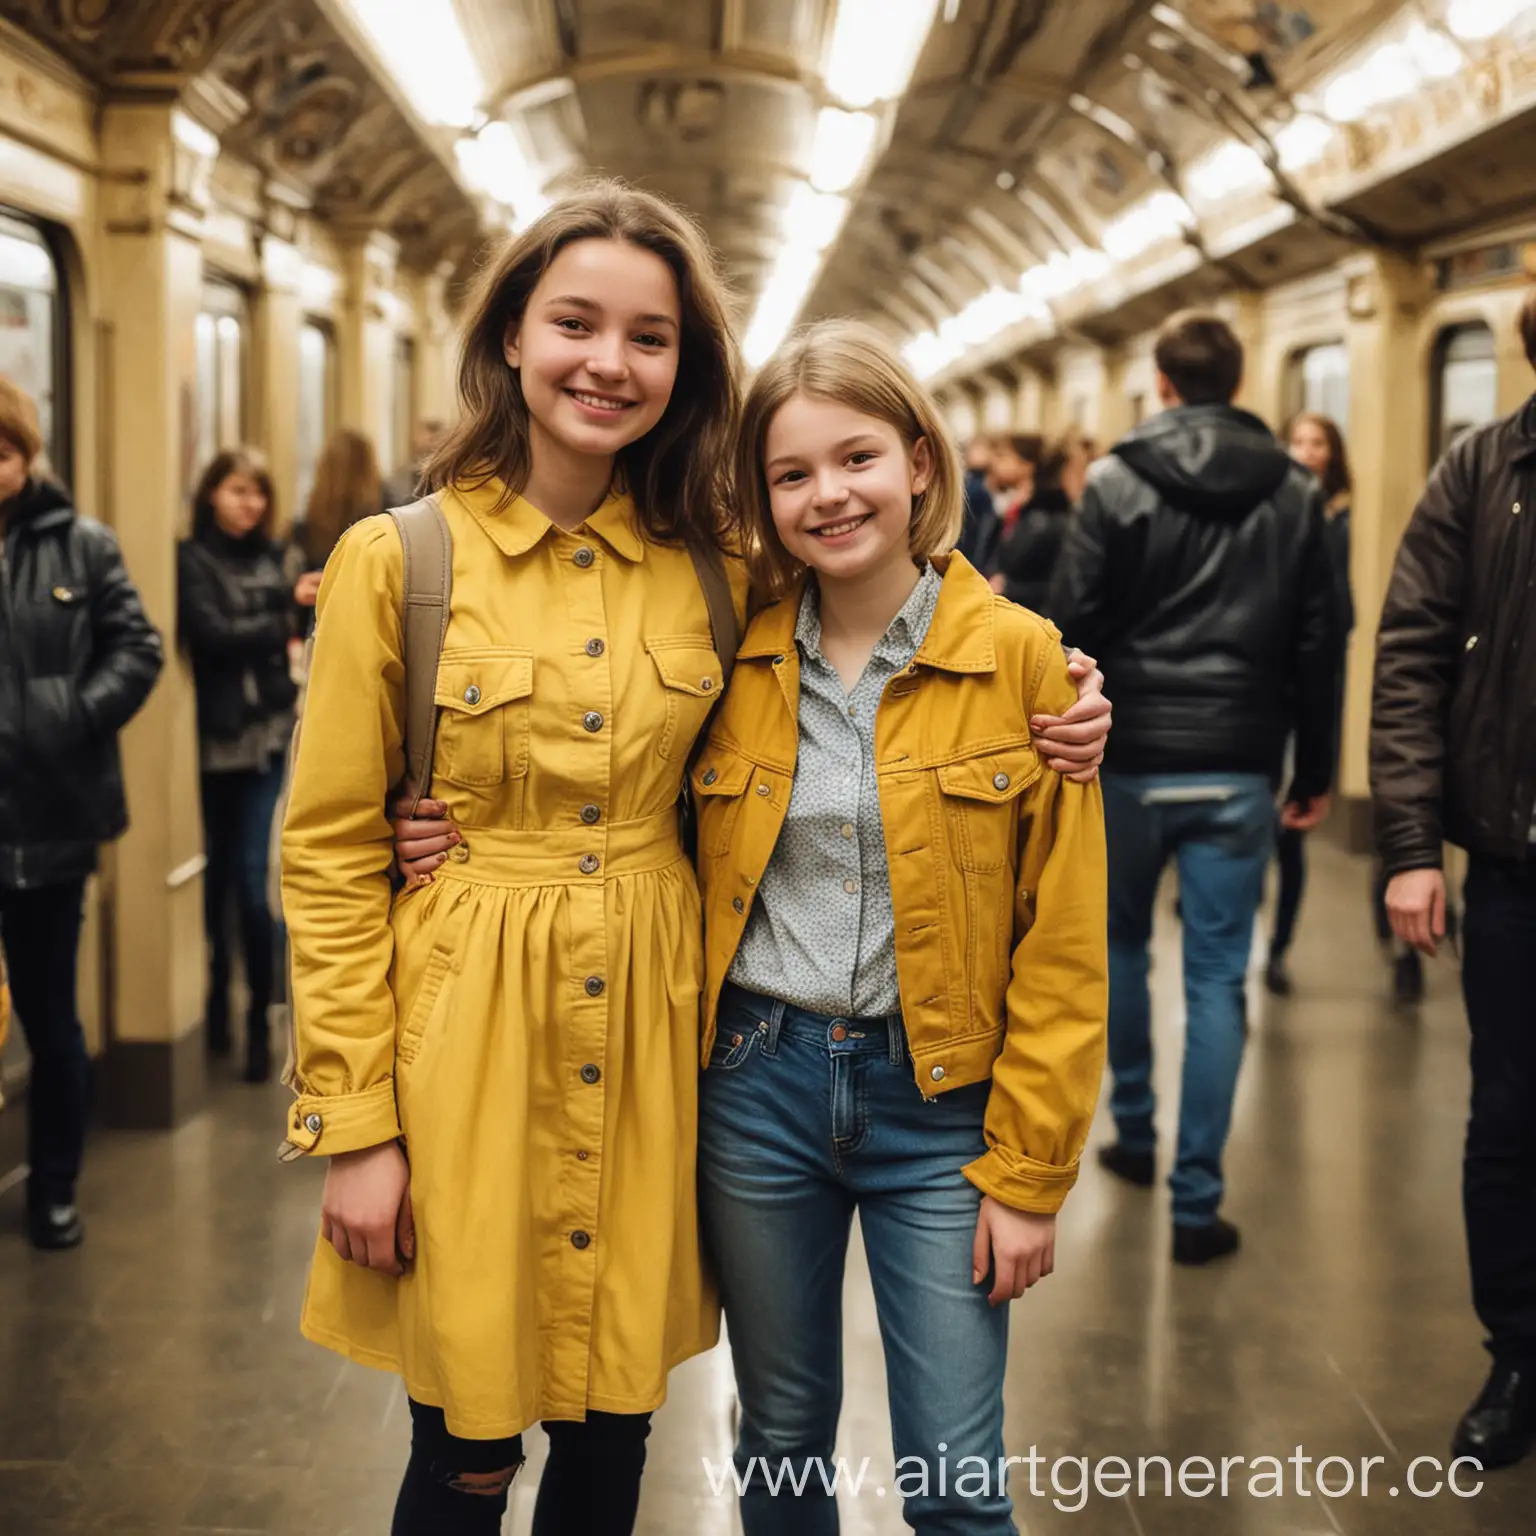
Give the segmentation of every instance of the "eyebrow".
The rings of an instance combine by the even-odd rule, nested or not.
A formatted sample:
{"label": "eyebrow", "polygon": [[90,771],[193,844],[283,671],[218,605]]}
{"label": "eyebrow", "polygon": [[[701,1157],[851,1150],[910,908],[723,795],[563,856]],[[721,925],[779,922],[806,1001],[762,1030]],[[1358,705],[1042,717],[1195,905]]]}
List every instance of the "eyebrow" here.
{"label": "eyebrow", "polygon": [[[862,432],[844,439],[833,446],[833,452],[840,453],[848,451],[856,444],[873,440],[877,444],[881,443],[878,434],[874,432]],[[777,466],[795,461],[801,455],[789,454],[780,456],[768,462],[765,466],[765,472],[770,472]]]}
{"label": "eyebrow", "polygon": [[[603,307],[592,300],[574,295],[554,296],[546,302],[547,307],[557,307],[574,308],[593,313],[600,313]],[[677,329],[679,324],[675,317],[664,314],[643,314],[635,317],[637,322],[658,325],[667,325]]]}

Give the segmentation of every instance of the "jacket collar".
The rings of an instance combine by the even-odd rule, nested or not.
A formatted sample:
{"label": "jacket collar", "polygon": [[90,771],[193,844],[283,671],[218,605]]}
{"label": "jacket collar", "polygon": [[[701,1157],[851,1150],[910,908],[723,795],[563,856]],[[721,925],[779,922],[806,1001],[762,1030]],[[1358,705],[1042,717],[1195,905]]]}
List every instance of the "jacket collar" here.
{"label": "jacket collar", "polygon": [[31,478],[12,501],[6,525],[7,532],[42,531],[66,524],[74,520],[76,513],[68,493],[62,487],[44,478]]}
{"label": "jacket collar", "polygon": [[[994,627],[994,595],[983,578],[959,552],[933,557],[932,564],[943,578],[934,615],[913,663],[955,673],[994,673],[997,666]],[[796,627],[807,579],[803,573],[782,598],[760,612],[751,624],[737,658],[744,659],[777,658],[794,650]]]}
{"label": "jacket collar", "polygon": [[[456,485],[446,490],[475,520],[504,554],[515,559],[533,549],[545,536],[558,530],[546,515],[520,494],[507,501],[503,481],[494,478],[480,485]],[[581,526],[620,556],[634,563],[644,559],[645,543],[639,531],[633,501],[627,494],[613,492]]]}

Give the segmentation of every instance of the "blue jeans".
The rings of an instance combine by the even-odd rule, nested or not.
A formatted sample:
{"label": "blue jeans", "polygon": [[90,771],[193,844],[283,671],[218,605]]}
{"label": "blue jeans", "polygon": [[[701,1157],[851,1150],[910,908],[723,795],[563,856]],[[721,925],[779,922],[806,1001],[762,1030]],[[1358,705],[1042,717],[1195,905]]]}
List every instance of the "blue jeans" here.
{"label": "blue jeans", "polygon": [[1182,915],[1186,1029],[1177,1154],[1170,1182],[1175,1223],[1200,1226],[1214,1220],[1223,1195],[1222,1158],[1246,1036],[1245,979],[1267,863],[1274,845],[1276,817],[1273,786],[1267,776],[1254,774],[1142,775],[1104,773],[1103,781],[1109,877],[1109,1053],[1114,1079],[1111,1107],[1123,1147],[1150,1152],[1155,1146],[1148,946],[1158,881],[1170,857],[1177,861]]}
{"label": "blue jeans", "polygon": [[[700,1196],[706,1246],[720,1281],[742,1408],[735,1461],[745,1486],[740,1509],[745,1536],[836,1536],[839,1519],[815,1458],[831,1478],[842,1391],[842,1284],[852,1216],[858,1209],[885,1353],[899,1494],[913,1529],[950,1536],[1003,1536],[1016,1530],[1000,1470],[1008,1312],[986,1300],[990,1282],[972,1282],[972,1248],[981,1195],[960,1170],[986,1150],[983,1124],[989,1081],[925,1099],[915,1083],[900,1019],[837,1020],[727,986],[713,1056],[700,1090]],[[763,1478],[789,1473],[775,1495]],[[849,1459],[854,1474],[868,1449],[860,1446]],[[806,1477],[797,1496],[789,1481]]]}

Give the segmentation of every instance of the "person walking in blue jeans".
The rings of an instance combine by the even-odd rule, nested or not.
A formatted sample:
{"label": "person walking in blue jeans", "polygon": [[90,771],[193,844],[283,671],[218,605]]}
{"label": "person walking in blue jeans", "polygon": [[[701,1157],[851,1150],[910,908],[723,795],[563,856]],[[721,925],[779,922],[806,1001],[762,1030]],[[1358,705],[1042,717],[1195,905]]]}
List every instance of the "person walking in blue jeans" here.
{"label": "person walking in blue jeans", "polygon": [[743,542],[769,604],[750,626],[719,716],[694,767],[705,918],[705,1062],[699,1105],[700,1208],[706,1248],[719,1279],[742,1406],[735,1462],[745,1536],[834,1536],[833,1452],[841,1403],[842,1283],[852,1219],[858,1212],[886,1356],[897,1478],[907,1523],[919,1532],[995,1536],[1014,1532],[1002,1433],[1009,1303],[1054,1268],[1056,1213],[1075,1179],[1103,1074],[1106,985],[1103,826],[1098,787],[1057,773],[1039,736],[1076,698],[1056,630],[997,596],[961,555],[947,555],[961,520],[960,468],[931,401],[880,337],[857,326],[829,322],[795,340],[760,372],[747,403],[737,459]]}
{"label": "person walking in blue jeans", "polygon": [[1266,864],[1275,839],[1275,803],[1288,735],[1295,732],[1295,767],[1280,820],[1287,829],[1310,830],[1326,816],[1340,709],[1337,676],[1344,638],[1317,480],[1290,459],[1261,421],[1231,404],[1242,379],[1243,347],[1217,316],[1186,311],[1164,324],[1154,351],[1162,413],[1132,432],[1093,468],[1056,573],[1049,611],[1065,632],[1100,656],[1116,687],[1117,721],[1103,776],[1109,866],[1110,1054],[1117,1142],[1099,1152],[1103,1167],[1138,1187],[1154,1183],[1156,1139],[1148,949],[1157,886],[1166,864],[1176,861],[1183,918],[1186,1034],[1178,1140],[1172,1175],[1174,1260],[1199,1265],[1237,1250],[1239,1230],[1219,1215],[1224,1190],[1222,1161],[1246,1036],[1245,981]]}

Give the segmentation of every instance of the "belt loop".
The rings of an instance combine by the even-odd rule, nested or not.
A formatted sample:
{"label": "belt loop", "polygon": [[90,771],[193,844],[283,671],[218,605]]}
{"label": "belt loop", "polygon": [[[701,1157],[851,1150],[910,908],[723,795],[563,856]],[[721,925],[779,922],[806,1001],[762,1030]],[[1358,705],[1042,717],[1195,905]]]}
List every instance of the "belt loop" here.
{"label": "belt loop", "polygon": [[906,1044],[903,1018],[900,1012],[889,1016],[887,1021],[889,1050],[889,1061],[892,1066],[902,1066],[906,1059]]}
{"label": "belt loop", "polygon": [[781,999],[774,999],[768,1012],[766,1033],[762,1046],[762,1054],[770,1058],[776,1056],[781,1028],[788,1005]]}

